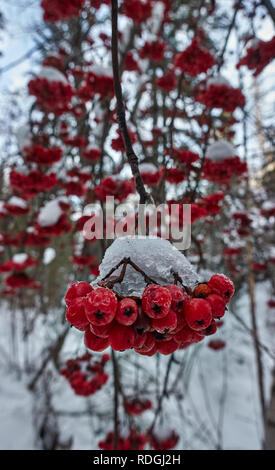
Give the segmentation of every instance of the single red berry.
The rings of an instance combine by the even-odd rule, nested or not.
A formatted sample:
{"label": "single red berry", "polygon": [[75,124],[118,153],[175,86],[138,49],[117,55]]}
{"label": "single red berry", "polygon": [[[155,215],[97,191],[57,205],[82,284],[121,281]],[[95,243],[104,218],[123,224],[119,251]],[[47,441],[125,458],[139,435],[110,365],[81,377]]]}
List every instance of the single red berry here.
{"label": "single red berry", "polygon": [[110,289],[104,288],[98,288],[92,292],[86,297],[85,302],[85,312],[88,319],[91,323],[98,326],[105,325],[111,322],[114,318],[116,314],[117,306],[117,299],[114,293]]}
{"label": "single red berry", "polygon": [[214,350],[220,350],[224,348],[225,348],[226,344],[223,340],[212,340],[208,343],[208,347]]}
{"label": "single red berry", "polygon": [[177,315],[171,308],[169,312],[164,318],[157,319],[153,319],[152,322],[152,326],[157,332],[162,333],[167,333],[167,332],[175,329],[177,325]]}
{"label": "single red berry", "polygon": [[136,350],[136,352],[142,355],[147,356],[153,356],[157,351],[157,343],[154,343],[153,347],[149,350],[145,351],[146,350],[140,349]]}
{"label": "single red berry", "polygon": [[132,327],[124,326],[126,325],[115,324],[110,334],[110,344],[112,348],[113,349],[117,351],[123,351],[132,348],[134,343],[135,337],[135,333]]}
{"label": "single red berry", "polygon": [[149,352],[155,345],[155,340],[151,333],[146,333],[146,338],[141,348],[135,348],[136,352],[142,353],[145,352]]}
{"label": "single red berry", "polygon": [[186,326],[179,332],[175,335],[174,336],[174,341],[180,344],[191,343],[197,342],[201,341],[204,337],[203,335]]}
{"label": "single red berry", "polygon": [[199,332],[202,334],[206,336],[209,336],[215,334],[217,330],[217,326],[215,320],[212,320],[211,324],[205,329]]}
{"label": "single red berry", "polygon": [[215,274],[210,279],[208,284],[214,293],[216,293],[222,296],[226,303],[228,303],[231,299],[234,293],[234,287],[233,283],[229,278],[222,274]]}
{"label": "single red berry", "polygon": [[100,338],[94,335],[90,330],[91,329],[87,329],[84,336],[84,342],[86,347],[91,350],[99,352],[105,350],[109,345],[109,338]]}
{"label": "single red berry", "polygon": [[88,294],[93,291],[92,287],[89,283],[85,282],[77,282],[73,284],[72,284],[68,290],[66,294],[65,299],[66,305],[69,305],[71,301],[75,299],[75,298],[84,297]]}
{"label": "single red berry", "polygon": [[135,349],[143,347],[144,344],[147,338],[147,334],[148,333],[144,332],[140,334],[139,333],[135,331],[135,338],[133,346]]}
{"label": "single red berry", "polygon": [[190,300],[190,296],[184,291],[176,285],[168,285],[167,284],[166,289],[168,289],[170,293],[172,298],[172,302],[171,307],[174,312],[179,313],[183,312],[183,308],[186,303]]}
{"label": "single red berry", "polygon": [[175,334],[182,330],[187,324],[185,319],[183,313],[177,313],[177,325],[175,329],[173,330],[173,334]]}
{"label": "single red berry", "polygon": [[124,298],[118,303],[118,307],[116,315],[116,321],[121,324],[124,325],[128,326],[133,324],[136,320],[138,316],[138,308],[137,304],[133,299],[129,298]]}
{"label": "single red berry", "polygon": [[75,298],[71,300],[69,305],[66,310],[66,317],[67,321],[73,325],[76,328],[82,331],[84,331],[87,327],[89,323],[85,313],[84,303],[85,299],[82,297],[78,298]]}
{"label": "single red berry", "polygon": [[213,317],[218,318],[222,318],[225,313],[226,303],[220,295],[215,294],[211,294],[206,298],[207,302],[211,305]]}
{"label": "single red berry", "polygon": [[91,323],[89,324],[91,332],[95,335],[101,338],[108,338],[112,329],[114,325],[114,321],[111,322],[106,325],[99,326]]}
{"label": "single red berry", "polygon": [[210,304],[204,299],[193,298],[184,308],[184,313],[185,319],[189,327],[196,331],[201,330],[207,328],[210,324],[212,320],[212,312]]}
{"label": "single red berry", "polygon": [[156,285],[149,285],[145,290],[142,297],[142,306],[143,310],[149,317],[154,318],[162,318],[166,316],[169,312],[171,306],[172,298],[169,290],[164,287]]}
{"label": "single red berry", "polygon": [[147,315],[145,315],[140,309],[138,315],[138,316],[134,326],[135,331],[140,335],[145,332],[149,331],[151,326],[150,320]]}
{"label": "single red berry", "polygon": [[212,291],[208,284],[204,283],[200,283],[194,290],[193,293],[193,297],[200,298],[205,298],[212,293]]}
{"label": "single red berry", "polygon": [[169,341],[165,341],[157,343],[157,350],[162,354],[166,355],[171,354],[178,349],[178,344],[172,339]]}

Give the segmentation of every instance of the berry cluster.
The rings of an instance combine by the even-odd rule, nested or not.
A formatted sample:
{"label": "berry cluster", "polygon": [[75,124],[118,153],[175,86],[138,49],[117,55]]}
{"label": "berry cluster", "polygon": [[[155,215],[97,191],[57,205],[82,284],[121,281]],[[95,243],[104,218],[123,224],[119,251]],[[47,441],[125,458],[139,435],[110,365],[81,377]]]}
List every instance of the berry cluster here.
{"label": "berry cluster", "polygon": [[101,356],[101,361],[92,360],[92,354],[87,353],[82,356],[75,359],[71,359],[66,362],[66,367],[59,372],[68,380],[76,395],[89,396],[97,392],[108,380],[108,374],[104,372],[104,368],[110,357],[107,353]]}
{"label": "berry cluster", "polygon": [[224,315],[226,306],[235,291],[232,281],[222,274],[214,274],[208,283],[200,284],[191,292],[176,285],[161,286],[156,284],[149,284],[144,291],[141,299],[126,297],[118,299],[116,294],[109,287],[98,287],[94,289],[89,283],[79,282],[72,285],[67,292],[65,299],[67,305],[66,318],[73,326],[85,332],[84,341],[87,348],[96,351],[102,351],[109,346],[118,351],[122,351],[133,348],[139,354],[151,356],[158,352],[166,355],[200,341],[206,336],[214,334],[217,330],[216,321]]}
{"label": "berry cluster", "polygon": [[[128,436],[124,437],[120,435],[118,437],[117,450],[143,450],[146,444],[148,443],[149,439],[146,434],[138,434],[132,427]],[[107,435],[105,440],[98,443],[99,448],[103,450],[113,450],[115,446],[115,436],[113,432],[109,432]]]}
{"label": "berry cluster", "polygon": [[214,65],[214,59],[210,52],[200,46],[198,39],[194,38],[189,46],[182,52],[176,55],[174,61],[174,65],[182,71],[194,77],[201,73],[205,72]]}
{"label": "berry cluster", "polygon": [[251,47],[248,48],[245,56],[241,59],[237,65],[237,69],[242,66],[247,66],[247,69],[254,70],[253,75],[255,76],[259,75],[266,66],[274,59],[275,55],[275,35],[271,40],[266,42],[264,41],[257,41],[257,43]]}
{"label": "berry cluster", "polygon": [[203,104],[209,108],[218,108],[231,113],[238,107],[243,108],[245,103],[245,98],[240,89],[238,88],[234,88],[225,84],[211,84],[203,90],[200,91],[196,97],[197,101]]}

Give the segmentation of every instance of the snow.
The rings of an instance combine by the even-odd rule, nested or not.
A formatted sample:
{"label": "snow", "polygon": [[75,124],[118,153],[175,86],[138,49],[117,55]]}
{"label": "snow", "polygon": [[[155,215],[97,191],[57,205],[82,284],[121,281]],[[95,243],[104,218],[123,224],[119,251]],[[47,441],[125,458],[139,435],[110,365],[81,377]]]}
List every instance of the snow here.
{"label": "snow", "polygon": [[45,249],[43,257],[43,264],[45,265],[49,264],[54,260],[56,256],[56,252],[54,248],[50,247],[49,247]]}
{"label": "snow", "polygon": [[26,201],[21,198],[20,198],[16,196],[12,196],[8,201],[9,206],[10,205],[19,207],[25,209],[27,206]]}
{"label": "snow", "polygon": [[[151,278],[158,283],[162,285],[170,284],[174,282],[173,272],[177,273],[182,279],[184,285],[191,288],[199,281],[199,277],[194,270],[192,266],[183,254],[180,252],[167,240],[156,237],[149,238],[145,237],[136,238],[134,237],[117,238],[107,250],[100,266],[100,275],[94,283],[103,278],[124,258],[129,258],[136,264]],[[125,295],[141,296],[146,286],[144,279],[133,267],[127,266],[124,280],[119,284],[116,285],[116,290]],[[113,276],[118,276],[121,270],[121,266],[113,274]]]}
{"label": "snow", "polygon": [[218,75],[218,76],[210,78],[207,80],[207,84],[208,86],[213,85],[224,85],[231,86],[229,81],[223,76],[222,75]]}
{"label": "snow", "polygon": [[39,73],[38,76],[40,78],[44,78],[48,80],[50,82],[60,82],[66,85],[68,85],[68,83],[67,79],[63,73],[62,73],[58,70],[52,67],[43,67]]}
{"label": "snow", "polygon": [[216,142],[215,142],[208,147],[206,153],[206,157],[213,161],[221,161],[225,159],[226,158],[233,158],[236,154],[236,152],[234,148],[231,144],[231,143],[225,140],[222,139]]}
{"label": "snow", "polygon": [[31,132],[29,124],[24,124],[26,125],[23,125],[17,129],[16,130],[15,135],[17,139],[18,146],[20,150],[25,149],[23,148],[31,145]]}
{"label": "snow", "polygon": [[5,202],[4,201],[0,201],[0,213],[5,214],[7,213],[7,211],[4,206]]}
{"label": "snow", "polygon": [[14,255],[13,258],[12,258],[15,263],[22,264],[27,260],[28,256],[26,253],[18,253]]}
{"label": "snow", "polygon": [[139,165],[140,173],[142,174],[144,173],[153,174],[157,173],[158,169],[157,168],[154,164],[148,163],[143,163]]}
{"label": "snow", "polygon": [[156,35],[158,32],[162,22],[165,8],[165,6],[163,2],[157,1],[159,2],[154,3],[151,17],[148,21],[148,32],[150,32],[150,34]]}
{"label": "snow", "polygon": [[61,197],[57,199],[53,200],[46,203],[40,211],[39,215],[38,216],[38,222],[40,226],[45,227],[51,226],[56,224],[62,214],[62,210],[60,207],[59,202],[61,201]]}
{"label": "snow", "polygon": [[96,74],[94,75],[102,76],[113,77],[113,74],[112,67],[107,67],[95,64],[93,65],[92,65],[90,69],[92,73]]}

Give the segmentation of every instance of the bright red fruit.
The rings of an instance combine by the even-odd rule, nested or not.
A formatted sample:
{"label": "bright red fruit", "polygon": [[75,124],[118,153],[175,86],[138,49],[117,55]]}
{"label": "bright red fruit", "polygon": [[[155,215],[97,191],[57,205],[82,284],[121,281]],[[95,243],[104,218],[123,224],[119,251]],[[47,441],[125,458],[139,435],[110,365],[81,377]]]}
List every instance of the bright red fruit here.
{"label": "bright red fruit", "polygon": [[129,298],[124,298],[119,302],[116,317],[116,321],[121,324],[124,325],[128,326],[133,324],[136,320],[138,315],[138,307],[136,303],[133,299]]}
{"label": "bright red fruit", "polygon": [[85,302],[85,312],[88,319],[92,324],[100,326],[105,325],[111,322],[114,318],[116,314],[117,306],[117,299],[114,293],[110,289],[104,288],[98,288],[92,292],[86,297]]}
{"label": "bright red fruit", "polygon": [[206,301],[210,303],[212,310],[213,317],[217,318],[221,318],[224,315],[225,311],[226,303],[220,295],[215,294],[211,294],[207,297]]}
{"label": "bright red fruit", "polygon": [[158,319],[153,319],[152,322],[152,326],[157,332],[161,333],[165,333],[167,332],[175,329],[177,325],[177,314],[171,308],[169,312],[164,318]]}
{"label": "bright red fruit", "polygon": [[90,324],[90,329],[92,333],[101,338],[105,338],[109,337],[111,331],[114,325],[114,322],[111,322],[106,325],[98,326],[91,323]]}
{"label": "bright red fruit", "polygon": [[180,344],[192,343],[201,341],[204,337],[203,334],[201,334],[186,326],[181,331],[177,333],[174,337],[175,342],[179,343]]}
{"label": "bright red fruit", "polygon": [[231,299],[234,293],[234,287],[233,283],[229,278],[222,274],[215,274],[210,279],[208,284],[212,291],[222,296],[226,303],[228,303]]}
{"label": "bright red fruit", "polygon": [[190,301],[184,308],[184,313],[185,319],[189,327],[197,331],[207,328],[210,324],[212,320],[212,310],[210,305],[207,301],[203,299],[195,298]]}
{"label": "bright red fruit", "polygon": [[84,336],[84,342],[86,347],[91,350],[99,352],[105,350],[109,345],[109,338],[100,338],[93,334],[90,330],[91,329],[87,329]]}
{"label": "bright red fruit", "polygon": [[145,290],[142,297],[142,307],[144,311],[149,317],[157,319],[165,317],[169,312],[171,306],[172,298],[170,293],[168,289],[164,287],[156,285],[149,285]]}
{"label": "bright red fruit", "polygon": [[66,318],[69,323],[78,329],[83,331],[87,327],[89,323],[86,316],[84,306],[84,299],[83,297],[79,297],[71,300],[69,305],[66,310]]}
{"label": "bright red fruit", "polygon": [[71,301],[75,299],[80,297],[84,297],[88,294],[93,291],[92,287],[89,283],[85,282],[77,282],[73,284],[72,284],[68,290],[66,294],[65,299],[66,305],[69,305]]}
{"label": "bright red fruit", "polygon": [[176,285],[168,285],[167,284],[166,289],[168,289],[170,293],[172,298],[172,302],[171,307],[173,311],[178,313],[183,312],[183,308],[185,303],[187,303],[190,299],[189,295]]}
{"label": "bright red fruit", "polygon": [[157,343],[157,350],[162,354],[167,355],[172,353],[178,349],[178,345],[172,338],[170,341],[166,341],[160,342]]}
{"label": "bright red fruit", "polygon": [[110,335],[109,340],[110,338],[110,344],[112,348],[113,349],[117,351],[123,351],[132,348],[134,343],[135,338],[135,334],[134,330],[130,327],[122,325],[116,324],[113,328]]}
{"label": "bright red fruit", "polygon": [[215,321],[214,319],[209,326],[204,330],[201,331],[202,334],[206,336],[209,336],[215,334],[217,330],[218,326]]}

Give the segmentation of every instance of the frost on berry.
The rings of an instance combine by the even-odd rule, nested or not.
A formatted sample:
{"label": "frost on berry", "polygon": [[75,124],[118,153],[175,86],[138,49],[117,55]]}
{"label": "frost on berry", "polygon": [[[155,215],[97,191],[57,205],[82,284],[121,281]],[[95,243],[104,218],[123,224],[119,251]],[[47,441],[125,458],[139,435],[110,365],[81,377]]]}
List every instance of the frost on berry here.
{"label": "frost on berry", "polygon": [[88,319],[92,324],[100,326],[101,325],[105,325],[111,322],[114,318],[116,313],[117,305],[117,301],[116,297],[113,292],[109,289],[103,288],[98,288],[92,292],[88,295],[85,301],[85,309],[86,315]]}
{"label": "frost on berry", "polygon": [[172,300],[171,294],[170,294],[169,290],[164,287],[159,286],[155,285],[149,285],[145,290],[142,297],[142,307],[144,312],[150,317],[154,319],[159,319],[165,317],[168,313],[170,309]]}

